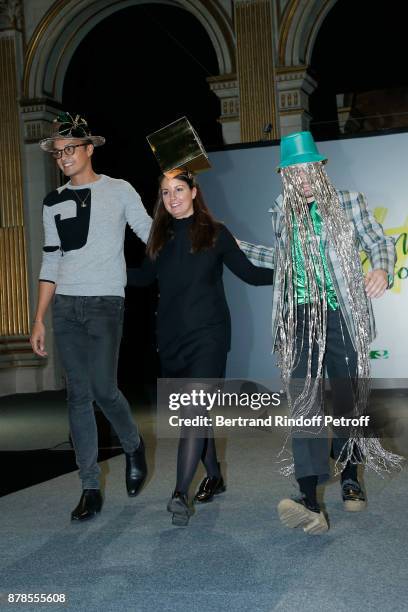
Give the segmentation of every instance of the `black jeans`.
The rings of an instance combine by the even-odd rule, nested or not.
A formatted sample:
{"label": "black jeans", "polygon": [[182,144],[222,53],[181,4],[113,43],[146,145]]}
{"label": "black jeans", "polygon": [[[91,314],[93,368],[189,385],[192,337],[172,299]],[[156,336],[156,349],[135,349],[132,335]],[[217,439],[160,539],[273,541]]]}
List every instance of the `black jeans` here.
{"label": "black jeans", "polygon": [[99,468],[97,464],[98,449],[97,430],[93,406],[95,400],[115,429],[125,452],[133,452],[139,445],[139,435],[131,414],[129,404],[117,386],[117,367],[123,322],[124,298],[117,296],[70,296],[57,294],[54,299],[53,316],[55,338],[67,381],[68,402],[70,429],[83,489],[99,489]]}
{"label": "black jeans", "polygon": [[[330,382],[332,397],[333,417],[352,416],[354,402],[357,371],[357,356],[343,317],[339,308],[335,311],[328,309],[327,315],[327,330],[326,347],[323,362],[323,377],[325,369]],[[344,436],[344,429],[340,430],[339,435],[334,428],[332,441],[330,449],[327,428],[323,428],[320,432],[314,430],[311,436],[306,433],[295,433],[292,437],[292,446],[296,479],[317,474],[320,483],[330,477],[329,463],[330,454],[335,459],[339,458],[341,452],[348,438]],[[307,369],[309,344],[308,339],[309,323],[303,306],[299,306],[297,312],[298,323],[297,328],[297,342],[298,360],[292,376],[292,394],[296,396],[296,388],[300,392],[303,387]],[[311,414],[307,416],[328,414],[324,406],[324,380],[322,379],[315,406]],[[315,344],[312,351],[312,359],[311,376],[316,377],[318,350]]]}

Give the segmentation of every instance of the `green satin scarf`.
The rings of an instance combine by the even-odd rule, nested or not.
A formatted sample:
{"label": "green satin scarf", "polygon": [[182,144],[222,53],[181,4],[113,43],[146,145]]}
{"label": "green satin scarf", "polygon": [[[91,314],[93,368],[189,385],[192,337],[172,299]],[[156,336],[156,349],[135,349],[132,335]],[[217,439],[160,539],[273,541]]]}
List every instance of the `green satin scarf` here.
{"label": "green satin scarf", "polygon": [[[297,294],[297,304],[304,304],[310,302],[306,286],[306,277],[304,265],[304,260],[301,245],[299,239],[296,219],[294,219],[293,228],[294,226],[294,240],[293,253],[296,273],[295,278]],[[328,266],[321,239],[319,242],[319,249],[322,261],[328,306],[335,311],[338,307],[338,303],[337,298]],[[317,236],[321,237],[322,225],[322,220],[317,208],[316,202],[313,202],[310,208],[310,213],[314,230]],[[316,269],[317,281],[320,291],[322,286],[320,277]]]}

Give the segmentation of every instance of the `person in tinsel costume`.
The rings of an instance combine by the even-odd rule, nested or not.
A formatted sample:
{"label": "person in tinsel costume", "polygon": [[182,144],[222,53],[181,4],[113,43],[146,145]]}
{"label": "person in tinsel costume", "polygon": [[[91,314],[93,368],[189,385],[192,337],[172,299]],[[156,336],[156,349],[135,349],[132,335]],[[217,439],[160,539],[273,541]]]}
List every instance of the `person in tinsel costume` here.
{"label": "person in tinsel costume", "polygon": [[[316,487],[330,477],[329,460],[331,454],[341,471],[341,490],[344,510],[361,512],[366,506],[366,498],[356,475],[359,462],[379,472],[400,466],[401,458],[383,448],[378,438],[357,427],[334,431],[330,446],[324,422],[324,378],[326,370],[331,386],[333,416],[359,417],[366,411],[369,392],[369,346],[376,334],[371,298],[379,298],[392,284],[396,258],[394,240],[386,235],[367,207],[363,193],[335,190],[325,170],[326,158],[320,154],[309,132],[296,132],[282,138],[280,172],[283,184],[283,194],[278,197],[271,211],[275,242],[273,249],[240,241],[240,247],[254,264],[275,268],[272,308],[272,336],[286,392],[291,417],[300,420],[315,417],[316,426],[292,429],[293,463],[282,470],[285,474],[294,473],[301,495],[295,499],[283,499],[278,506],[279,518],[288,527],[302,527],[309,535],[327,532],[328,524],[316,498]],[[359,256],[361,249],[369,256],[373,268],[364,275]]]}

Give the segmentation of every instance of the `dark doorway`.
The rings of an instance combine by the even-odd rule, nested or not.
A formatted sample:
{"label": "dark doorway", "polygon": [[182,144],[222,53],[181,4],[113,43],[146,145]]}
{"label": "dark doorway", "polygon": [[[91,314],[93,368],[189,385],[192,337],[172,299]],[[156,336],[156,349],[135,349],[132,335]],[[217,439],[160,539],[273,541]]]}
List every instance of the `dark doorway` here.
{"label": "dark doorway", "polygon": [[[206,78],[218,74],[218,66],[215,52],[207,33],[196,18],[185,10],[165,5],[147,4],[121,10],[102,21],[87,35],[76,51],[69,65],[64,83],[63,98],[63,109],[81,113],[87,117],[93,133],[105,136],[108,144],[95,151],[95,171],[129,181],[140,194],[148,212],[152,213],[157,191],[158,166],[146,141],[147,135],[182,116],[187,116],[198,132],[205,146],[222,145],[221,127],[217,120],[220,115],[219,100],[209,89]],[[125,323],[119,370],[119,380],[122,387],[138,386],[145,382],[154,382],[158,368],[154,336],[156,289],[152,287],[144,289],[127,289]],[[144,253],[144,246],[128,229],[126,237],[125,252],[128,265],[139,265]]]}
{"label": "dark doorway", "polygon": [[[407,113],[404,118],[403,110],[398,100],[402,100],[404,89],[408,87],[408,75],[403,68],[402,59],[405,55],[406,24],[403,16],[402,9],[390,10],[391,6],[382,0],[362,0],[356,3],[349,0],[339,0],[330,11],[323,23],[317,36],[311,60],[311,69],[319,85],[310,98],[310,110],[313,118],[311,129],[316,137],[335,137],[338,133],[336,94],[349,94],[346,101],[355,107],[356,118],[360,115],[388,116],[393,115],[392,126],[389,121],[383,122],[384,126],[404,128]],[[367,127],[375,130],[375,124],[366,122],[365,128],[363,123],[355,121],[353,131],[367,131]]]}

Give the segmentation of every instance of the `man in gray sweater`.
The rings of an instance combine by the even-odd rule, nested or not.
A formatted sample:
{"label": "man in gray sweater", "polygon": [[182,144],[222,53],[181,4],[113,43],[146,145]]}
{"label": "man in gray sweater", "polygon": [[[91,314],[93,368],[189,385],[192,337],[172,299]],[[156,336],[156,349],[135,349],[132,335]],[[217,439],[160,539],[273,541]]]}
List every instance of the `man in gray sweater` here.
{"label": "man in gray sweater", "polygon": [[124,313],[124,287],[126,283],[126,266],[124,256],[124,240],[126,224],[146,243],[149,234],[151,222],[136,191],[126,181],[95,174],[92,164],[92,156],[95,146],[104,145],[104,137],[91,135],[85,119],[64,112],[54,121],[52,137],[39,141],[41,148],[52,155],[61,171],[71,180],[46,196],[43,208],[44,236],[43,260],[39,280],[38,303],[31,338],[32,348],[36,354],[46,357],[44,315],[53,300],[53,326],[58,351],[66,374],[70,429],[83,490],[79,503],[70,516],[72,520],[81,521],[94,517],[101,509],[103,503],[99,481],[97,430],[93,408],[93,400],[97,402],[117,433],[126,455],[126,488],[129,496],[137,496],[147,475],[144,444],[133,421],[128,403],[117,386],[117,368]]}

